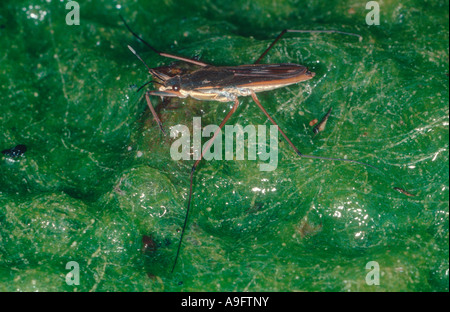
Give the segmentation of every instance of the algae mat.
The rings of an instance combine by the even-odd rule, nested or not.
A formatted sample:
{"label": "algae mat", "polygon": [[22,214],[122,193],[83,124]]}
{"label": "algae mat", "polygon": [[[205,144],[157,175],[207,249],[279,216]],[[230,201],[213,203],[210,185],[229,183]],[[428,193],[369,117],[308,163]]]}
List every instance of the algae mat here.
{"label": "algae mat", "polygon": [[[2,1],[0,5],[0,96],[0,150],[8,150],[22,143],[27,149],[23,155],[1,154],[0,173],[0,291],[448,291],[449,221],[448,110],[448,1],[380,1],[380,25],[366,25],[366,1],[238,1],[79,1],[80,25],[66,25],[67,10],[63,1]],[[173,61],[157,56],[133,38],[118,17],[120,12],[136,31],[162,51],[199,59],[215,65],[252,64],[282,29],[335,29],[357,33],[364,39],[334,34],[290,34],[282,39],[264,59],[264,63],[301,63],[317,74],[312,80],[258,95],[261,102],[299,149],[305,154],[356,159],[376,166],[379,170],[347,163],[299,159],[279,136],[277,169],[266,173],[258,169],[265,160],[214,160],[201,162],[194,179],[193,204],[178,264],[170,274],[186,209],[190,169],[194,161],[173,160],[169,152],[174,139],[162,135],[137,88],[150,79],[146,69],[126,47],[130,43],[152,67],[167,65]],[[220,124],[231,104],[177,98],[163,103],[157,96],[152,100],[167,130],[181,123],[191,129],[194,117],[201,117],[202,126]],[[251,98],[242,98],[240,106],[228,125],[270,125]],[[321,118],[331,106],[333,110],[325,130],[314,137],[309,121]],[[410,197],[392,188],[400,187],[417,196]]]}

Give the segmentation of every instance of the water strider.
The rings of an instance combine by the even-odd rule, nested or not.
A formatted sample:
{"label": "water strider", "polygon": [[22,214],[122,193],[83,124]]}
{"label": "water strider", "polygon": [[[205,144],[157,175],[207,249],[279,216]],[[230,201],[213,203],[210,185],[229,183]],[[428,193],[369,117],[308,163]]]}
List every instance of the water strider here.
{"label": "water strider", "polygon": [[[334,30],[283,30],[253,64],[234,66],[214,66],[195,59],[187,58],[159,51],[143,39],[131,29],[122,17],[121,18],[128,30],[138,39],[158,55],[196,65],[199,69],[186,73],[182,72],[178,74],[169,75],[158,68],[150,68],[132,47],[128,46],[130,50],[147,68],[151,76],[155,79],[145,84],[154,83],[159,85],[158,90],[146,91],[145,96],[147,104],[162,132],[165,133],[162,124],[151,103],[150,96],[187,98],[191,97],[198,100],[206,100],[224,102],[234,102],[233,107],[227,114],[209,141],[205,144],[200,157],[191,168],[189,192],[186,214],[180,237],[176,255],[172,269],[174,271],[180,252],[189,214],[193,190],[193,175],[199,163],[223,127],[239,106],[239,96],[251,96],[254,101],[271,123],[275,125],[280,133],[298,156],[303,158],[346,162],[353,163],[380,170],[372,165],[355,160],[349,159],[326,157],[302,154],[294,145],[264,108],[255,93],[272,90],[311,79],[316,75],[305,66],[291,63],[269,64],[258,64],[261,60],[285,33],[333,33],[358,37],[362,39],[361,35]],[[331,111],[331,108],[319,125],[324,127]],[[317,127],[317,132],[322,130]]]}

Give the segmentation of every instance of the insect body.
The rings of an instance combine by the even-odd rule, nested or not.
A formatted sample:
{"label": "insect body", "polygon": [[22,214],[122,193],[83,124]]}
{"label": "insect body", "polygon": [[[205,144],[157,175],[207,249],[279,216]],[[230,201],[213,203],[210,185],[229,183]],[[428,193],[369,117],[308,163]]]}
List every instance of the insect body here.
{"label": "insect body", "polygon": [[299,157],[314,159],[329,160],[350,162],[377,169],[373,166],[356,160],[336,158],[302,154],[295,146],[261,104],[256,95],[259,92],[272,90],[311,79],[316,75],[304,66],[290,63],[274,64],[257,64],[285,33],[292,32],[325,33],[337,33],[345,35],[357,36],[361,39],[359,35],[337,31],[314,31],[284,30],[278,36],[257,60],[254,64],[235,66],[215,66],[196,60],[158,51],[133,31],[122,18],[125,25],[132,34],[156,53],[162,56],[186,62],[200,67],[192,72],[169,75],[156,68],[150,68],[136,52],[132,47],[128,46],[132,53],[138,57],[147,68],[149,72],[159,85],[158,90],[148,91],[144,95],[156,122],[164,133],[162,124],[154,109],[149,96],[174,97],[183,98],[190,97],[200,100],[206,100],[224,102],[234,102],[233,106],[224,118],[210,140],[204,145],[200,158],[193,164],[190,176],[190,183],[187,207],[185,218],[172,271],[174,270],[179,256],[189,214],[193,190],[193,175],[205,152],[209,149],[227,121],[237,109],[239,105],[238,96],[250,96],[265,115],[276,128]]}
{"label": "insect body", "polygon": [[168,78],[158,75],[163,79],[163,85],[159,87],[159,92],[153,95],[169,96],[173,96],[181,98],[185,98],[189,96],[199,100],[210,100],[222,102],[228,102],[233,101],[239,96],[250,96],[252,91],[257,92],[271,90],[310,79],[316,74],[311,72],[306,67],[295,64],[270,64],[264,65],[254,64],[229,67],[224,67],[206,66],[189,74]]}
{"label": "insect body", "polygon": [[326,124],[330,115],[331,115],[332,108],[331,106],[327,113],[324,117],[313,129],[314,134],[316,135],[320,132],[324,131],[325,129]]}

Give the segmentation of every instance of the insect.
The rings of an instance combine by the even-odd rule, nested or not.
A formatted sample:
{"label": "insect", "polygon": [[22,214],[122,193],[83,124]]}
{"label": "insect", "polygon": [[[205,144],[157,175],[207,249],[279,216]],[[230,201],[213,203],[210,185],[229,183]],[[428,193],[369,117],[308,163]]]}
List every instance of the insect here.
{"label": "insect", "polygon": [[316,135],[320,132],[324,131],[325,129],[326,124],[330,115],[331,115],[332,107],[330,107],[330,108],[326,114],[323,118],[313,129],[314,134]]}
{"label": "insect", "polygon": [[407,196],[412,197],[413,197],[417,196],[399,187],[394,187],[394,191],[395,190]]}
{"label": "insect", "polygon": [[302,154],[295,146],[261,104],[255,93],[272,90],[311,79],[316,75],[305,66],[291,63],[271,64],[259,64],[262,59],[285,33],[334,33],[344,35],[355,36],[362,40],[361,35],[334,30],[283,30],[253,64],[234,66],[215,66],[193,59],[179,56],[159,51],[135,33],[121,16],[122,20],[127,28],[135,37],[158,55],[195,65],[199,68],[191,72],[169,75],[156,68],[150,68],[132,47],[128,46],[130,50],[146,67],[152,77],[156,79],[147,83],[139,89],[152,82],[159,84],[158,90],[146,91],[145,96],[147,104],[162,132],[165,133],[162,124],[151,103],[150,96],[186,98],[190,96],[195,99],[234,103],[231,109],[224,118],[210,140],[204,146],[200,157],[195,162],[191,169],[188,201],[186,213],[175,258],[172,269],[174,271],[179,257],[189,215],[193,190],[193,181],[194,173],[204,154],[211,146],[223,127],[239,106],[239,97],[250,96],[263,113],[277,128],[279,132],[299,157],[304,158],[348,162],[378,169],[372,165],[355,160]]}

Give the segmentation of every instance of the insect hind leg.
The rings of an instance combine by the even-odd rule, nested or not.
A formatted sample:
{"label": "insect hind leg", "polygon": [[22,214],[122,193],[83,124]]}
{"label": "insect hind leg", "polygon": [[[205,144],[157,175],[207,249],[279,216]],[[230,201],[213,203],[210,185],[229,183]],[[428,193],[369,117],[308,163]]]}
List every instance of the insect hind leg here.
{"label": "insect hind leg", "polygon": [[278,130],[287,142],[292,148],[296,153],[299,156],[303,158],[323,160],[336,161],[347,162],[361,165],[375,169],[381,172],[381,170],[374,166],[366,163],[351,159],[343,158],[326,157],[320,156],[302,154],[295,146],[278,125],[274,120],[268,113],[261,104],[255,93],[251,90],[251,95],[254,101],[257,105],[270,121],[270,122],[276,126]]}
{"label": "insect hind leg", "polygon": [[286,33],[338,33],[336,34],[355,36],[359,38],[360,42],[362,40],[362,36],[357,34],[346,32],[335,30],[301,30],[285,29],[279,34],[269,46],[254,63],[254,64],[258,64],[261,60],[272,48]]}

